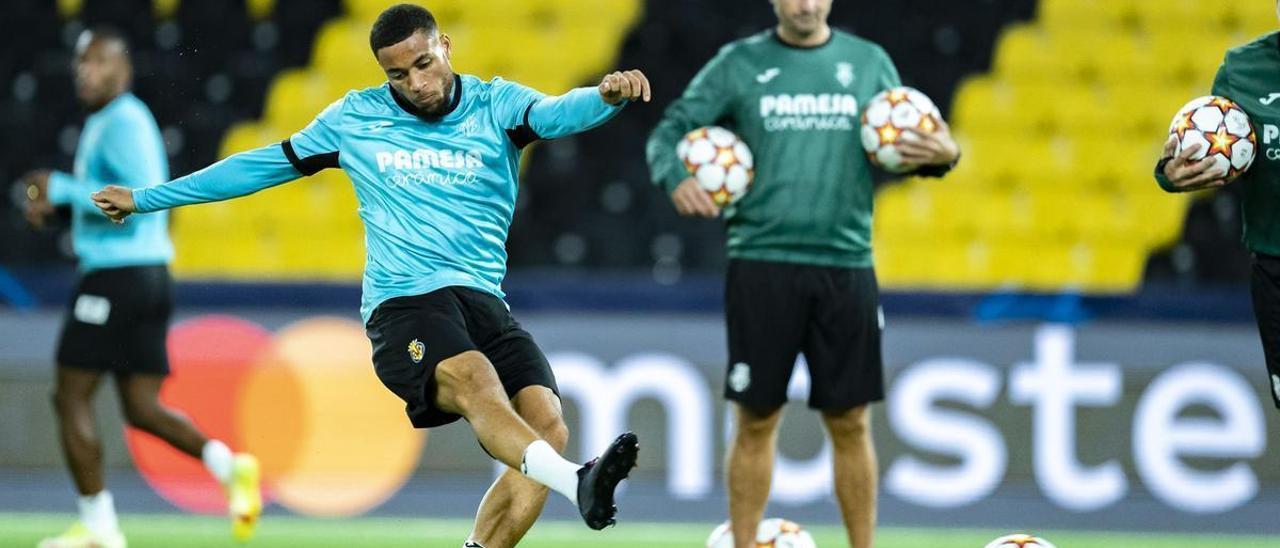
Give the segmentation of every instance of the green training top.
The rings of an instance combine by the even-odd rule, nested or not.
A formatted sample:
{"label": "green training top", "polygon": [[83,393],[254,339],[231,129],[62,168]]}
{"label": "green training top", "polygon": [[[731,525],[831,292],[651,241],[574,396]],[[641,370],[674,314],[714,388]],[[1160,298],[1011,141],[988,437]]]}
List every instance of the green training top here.
{"label": "green training top", "polygon": [[670,105],[647,142],[647,156],[654,182],[671,193],[681,181],[690,176],[674,150],[685,133],[706,125],[721,125],[737,133],[753,151],[756,173],[751,189],[726,211],[729,257],[839,267],[872,267],[871,235],[873,202],[872,169],[860,142],[860,109],[878,92],[900,85],[899,75],[887,53],[875,43],[833,29],[830,40],[821,45],[804,49],[783,43],[772,29],[728,44],[695,76],[681,98]]}
{"label": "green training top", "polygon": [[[1280,33],[1271,33],[1252,42],[1228,51],[1214,81],[1211,94],[1225,97],[1237,103],[1250,117],[1258,138],[1258,148],[1253,166],[1232,184],[1244,185],[1242,204],[1243,239],[1247,248],[1258,253],[1280,256]],[[1177,192],[1163,176],[1163,160],[1157,168],[1157,180],[1166,191]]]}

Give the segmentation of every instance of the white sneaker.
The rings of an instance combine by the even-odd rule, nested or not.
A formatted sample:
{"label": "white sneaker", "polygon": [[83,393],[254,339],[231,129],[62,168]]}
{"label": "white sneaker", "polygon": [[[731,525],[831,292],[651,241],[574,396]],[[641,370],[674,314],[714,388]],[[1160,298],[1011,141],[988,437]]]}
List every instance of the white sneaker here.
{"label": "white sneaker", "polygon": [[92,531],[81,522],[77,521],[67,531],[56,537],[45,538],[38,543],[38,548],[126,548],[127,544],[123,534],[118,531],[107,534],[96,533]]}

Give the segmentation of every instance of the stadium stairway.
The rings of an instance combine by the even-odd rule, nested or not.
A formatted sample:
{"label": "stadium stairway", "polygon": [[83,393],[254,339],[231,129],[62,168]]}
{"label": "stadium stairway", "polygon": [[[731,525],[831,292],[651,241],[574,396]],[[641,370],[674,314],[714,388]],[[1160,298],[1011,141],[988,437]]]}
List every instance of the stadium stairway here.
{"label": "stadium stairway", "polygon": [[[341,170],[327,170],[303,181],[274,188],[243,199],[185,209],[175,218],[174,235],[178,252],[174,270],[184,277],[257,280],[356,280],[363,270],[364,251],[363,230],[356,213],[358,207],[349,180]],[[640,13],[640,0],[549,0],[534,2],[519,0],[441,0],[429,4],[443,31],[452,37],[455,70],[485,78],[500,75],[550,93],[562,93],[611,69],[620,41]],[[344,17],[327,22],[317,36],[308,66],[282,72],[271,82],[261,119],[234,125],[221,144],[220,157],[280,141],[308,124],[318,112],[350,90],[378,85],[386,81],[368,49],[368,31],[377,14],[395,2],[387,0],[346,0]]]}
{"label": "stadium stairway", "polygon": [[945,180],[916,180],[883,189],[878,198],[874,235],[879,278],[886,287],[902,289],[1051,292],[1128,293],[1138,288],[1149,255],[1178,241],[1192,196],[1164,194],[1150,175],[1167,134],[1168,121],[1184,102],[1207,93],[1226,49],[1274,29],[1274,5],[1263,2],[1228,2],[1209,9],[1198,0],[1040,0],[1035,20],[1008,28],[998,40],[992,72],[967,79],[958,89],[952,108],[952,127],[965,152],[960,166]]}

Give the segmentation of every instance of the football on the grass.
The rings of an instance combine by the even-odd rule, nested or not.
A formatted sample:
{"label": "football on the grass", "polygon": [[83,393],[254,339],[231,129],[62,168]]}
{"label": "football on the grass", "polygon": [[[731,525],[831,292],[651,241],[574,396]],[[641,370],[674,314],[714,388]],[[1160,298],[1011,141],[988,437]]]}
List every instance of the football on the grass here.
{"label": "football on the grass", "polygon": [[1003,536],[992,541],[985,546],[985,548],[1056,548],[1050,541],[1031,535],[1019,533]]}
{"label": "football on the grass", "polygon": [[[797,524],[789,520],[776,518],[762,520],[758,526],[756,540],[754,546],[758,548],[817,548],[811,535]],[[733,548],[734,542],[729,522],[724,522],[713,531],[706,542],[706,548]]]}

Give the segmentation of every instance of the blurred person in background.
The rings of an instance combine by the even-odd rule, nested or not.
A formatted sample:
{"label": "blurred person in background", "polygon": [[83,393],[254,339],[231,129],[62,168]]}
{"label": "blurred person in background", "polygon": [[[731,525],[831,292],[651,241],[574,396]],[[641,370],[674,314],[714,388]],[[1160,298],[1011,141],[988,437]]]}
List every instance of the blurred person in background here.
{"label": "blurred person in background", "polygon": [[[453,73],[451,42],[427,9],[403,3],[382,11],[370,31],[370,48],[389,82],[349,93],[319,114],[312,123],[283,142],[232,156],[193,174],[156,187],[140,189],[111,186],[93,196],[108,217],[121,223],[127,215],[240,197],[330,168],[342,168],[353,181],[368,239],[361,314],[373,347],[373,366],[383,384],[404,401],[411,426],[428,429],[466,418],[486,452],[510,467],[492,486],[482,501],[465,547],[514,547],[540,515],[550,488],[570,499],[590,528],[599,530],[615,523],[614,490],[635,465],[639,445],[634,433],[621,434],[598,458],[580,466],[561,457],[568,436],[553,372],[535,341],[511,315],[500,286],[506,270],[505,243],[515,207],[521,150],[532,142],[587,131],[613,118],[629,100],[650,100],[649,82],[638,70],[607,74],[598,86],[579,88],[560,96],[548,96],[517,83]],[[144,223],[156,215],[141,215]]]}
{"label": "blurred person in background", "polygon": [[[647,154],[654,182],[668,192],[680,215],[716,218],[722,213],[677,157],[676,145],[686,133],[701,126],[724,125],[738,134],[753,151],[757,172],[750,192],[726,210],[729,263],[725,285],[729,359],[724,396],[735,403],[735,432],[727,457],[730,520],[736,547],[752,547],[769,496],[781,411],[798,352],[804,352],[811,376],[810,407],[818,410],[834,445],[835,490],[851,546],[871,547],[876,516],[878,470],[870,434],[869,403],[884,399],[881,333],[883,322],[871,252],[872,168],[860,145],[859,120],[851,116],[834,124],[769,123],[788,113],[766,111],[764,100],[799,94],[849,96],[863,106],[877,93],[902,84],[888,54],[877,44],[828,27],[831,0],[771,0],[778,19],[777,27],[728,44],[696,75],[680,98],[670,106],[648,140]],[[920,175],[940,177],[956,165],[960,152],[944,123],[939,131],[899,145],[910,168]]]}
{"label": "blurred person in background", "polygon": [[79,495],[79,519],[64,534],[43,540],[40,547],[123,547],[126,543],[117,521],[112,495],[104,485],[101,442],[95,425],[93,398],[104,375],[114,376],[127,424],[155,436],[205,464],[206,468],[226,489],[235,538],[245,540],[251,536],[261,509],[257,461],[250,455],[233,453],[222,441],[208,439],[183,414],[160,403],[159,392],[169,369],[165,343],[172,306],[171,280],[167,266],[173,255],[166,215],[156,215],[124,227],[101,217],[89,195],[109,184],[138,188],[163,183],[169,173],[164,146],[156,123],[148,107],[130,92],[132,68],[127,41],[114,29],[98,28],[81,33],[74,52],[74,73],[77,98],[89,114],[81,133],[72,174],[40,169],[26,174],[19,182],[26,197],[25,216],[32,225],[40,228],[56,206],[69,206],[72,212],[72,239],[81,277],[69,306],[57,348],[54,402],[63,454]]}
{"label": "blurred person in background", "polygon": [[[1249,43],[1227,51],[1212,85],[1211,94],[1232,100],[1247,113],[1260,137],[1253,165],[1233,183],[1245,186],[1241,194],[1242,240],[1252,255],[1251,290],[1253,307],[1265,357],[1265,364],[1274,404],[1280,410],[1280,224],[1275,223],[1280,216],[1280,139],[1280,58],[1280,32],[1271,32]],[[1212,157],[1196,161],[1189,159],[1202,148],[1195,143],[1175,155],[1177,136],[1171,135],[1165,144],[1163,155],[1156,167],[1154,175],[1161,188],[1167,192],[1186,192],[1219,187],[1227,183],[1224,173],[1214,168]],[[1280,0],[1275,7],[1280,18]]]}

